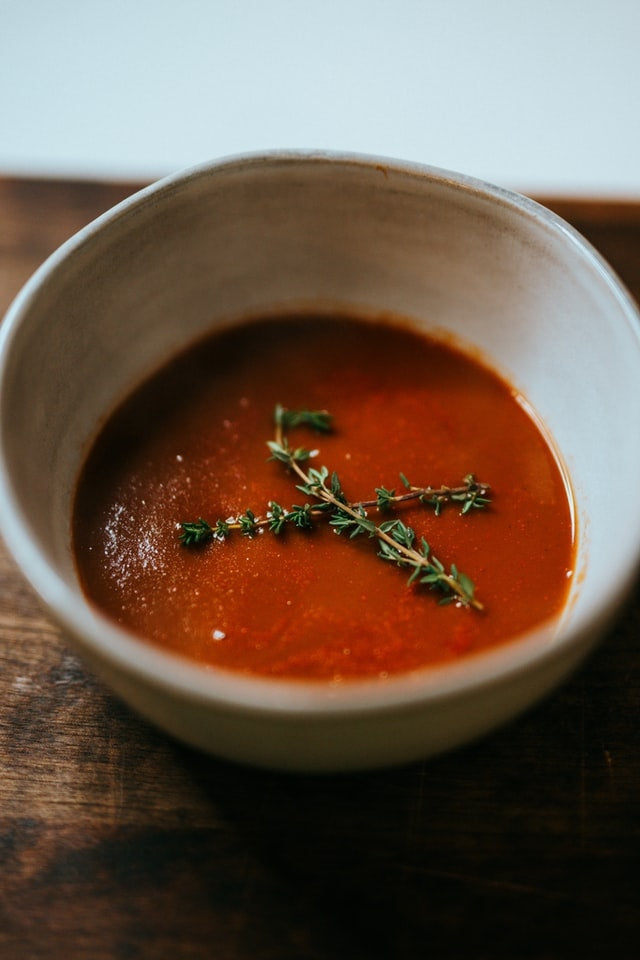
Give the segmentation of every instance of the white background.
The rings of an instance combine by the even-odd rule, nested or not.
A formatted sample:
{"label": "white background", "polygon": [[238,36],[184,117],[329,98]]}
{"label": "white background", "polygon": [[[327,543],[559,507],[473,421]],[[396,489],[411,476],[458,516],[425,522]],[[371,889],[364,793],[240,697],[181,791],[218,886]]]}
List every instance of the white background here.
{"label": "white background", "polygon": [[0,172],[147,179],[218,156],[278,147],[326,148],[364,152],[444,166],[527,192],[585,194],[640,199],[640,0],[310,0],[0,0]]}

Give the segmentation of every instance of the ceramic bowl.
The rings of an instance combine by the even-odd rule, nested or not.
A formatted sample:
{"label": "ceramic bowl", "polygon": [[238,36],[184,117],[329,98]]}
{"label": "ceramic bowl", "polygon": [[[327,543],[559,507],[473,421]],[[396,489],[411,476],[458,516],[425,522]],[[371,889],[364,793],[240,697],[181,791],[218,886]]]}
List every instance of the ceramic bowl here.
{"label": "ceramic bowl", "polygon": [[[416,760],[468,741],[516,715],[562,680],[603,634],[635,581],[640,552],[640,500],[628,488],[640,474],[640,327],[634,303],[599,255],[566,223],[528,199],[458,174],[371,158],[323,154],[278,153],[219,161],[173,176],[131,197],[73,237],[40,268],[15,300],[0,330],[0,510],[2,534],[16,561],[49,612],[88,663],[129,705],[176,737],[221,757],[263,766],[304,771],[354,770]],[[178,350],[231,318],[306,306],[404,315],[426,331],[445,331],[481,354],[526,397],[549,433],[567,469],[576,506],[579,563],[561,620],[485,654],[385,681],[330,685],[245,678],[199,667],[157,649],[115,626],[85,600],[77,580],[70,548],[70,506],[80,466],[104,417],[144,378]]]}

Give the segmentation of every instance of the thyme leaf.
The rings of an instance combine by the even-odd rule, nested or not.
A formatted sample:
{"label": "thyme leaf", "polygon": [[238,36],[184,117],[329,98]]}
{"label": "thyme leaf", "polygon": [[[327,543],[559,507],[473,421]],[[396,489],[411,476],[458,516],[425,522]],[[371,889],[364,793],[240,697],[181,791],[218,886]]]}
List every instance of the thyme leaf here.
{"label": "thyme leaf", "polygon": [[196,522],[185,522],[181,523],[182,531],[180,538],[184,546],[189,547],[199,546],[207,542],[213,538],[214,534],[214,530],[206,520],[199,518]]}

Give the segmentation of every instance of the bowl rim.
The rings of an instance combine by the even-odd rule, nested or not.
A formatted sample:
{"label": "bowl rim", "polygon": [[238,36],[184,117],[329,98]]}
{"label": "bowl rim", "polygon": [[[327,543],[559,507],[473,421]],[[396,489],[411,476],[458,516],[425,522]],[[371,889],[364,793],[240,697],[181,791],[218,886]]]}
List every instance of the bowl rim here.
{"label": "bowl rim", "polygon": [[[426,667],[389,677],[337,682],[268,678],[202,665],[161,648],[123,628],[96,609],[78,587],[72,589],[43,554],[14,492],[0,423],[0,534],[16,565],[57,624],[74,639],[80,651],[173,696],[217,705],[226,710],[249,711],[279,716],[308,714],[330,716],[403,708],[448,700],[493,686],[534,667],[542,668],[559,656],[569,657],[582,647],[586,631],[607,623],[631,592],[640,569],[640,525],[634,557],[628,558],[615,590],[606,594],[595,607],[597,624],[570,626],[560,635],[557,625],[545,624],[489,650],[470,655],[457,662]],[[54,251],[29,278],[12,302],[0,327],[0,397],[8,371],[12,341],[42,286],[64,263],[107,226],[195,180],[233,170],[314,163],[328,165],[373,168],[411,178],[426,179],[500,204],[567,240],[598,274],[618,304],[640,348],[640,312],[628,290],[603,257],[575,228],[533,199],[474,177],[429,165],[358,153],[317,150],[272,150],[233,155],[200,163],[145,186],[87,224]]]}

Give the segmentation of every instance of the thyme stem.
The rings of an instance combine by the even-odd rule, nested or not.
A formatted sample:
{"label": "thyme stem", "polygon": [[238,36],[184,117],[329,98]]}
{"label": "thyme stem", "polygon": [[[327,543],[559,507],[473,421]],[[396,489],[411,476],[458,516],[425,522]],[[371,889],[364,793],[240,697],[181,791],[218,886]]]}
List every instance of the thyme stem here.
{"label": "thyme stem", "polygon": [[[316,496],[324,502],[330,504],[340,512],[349,515],[358,526],[363,526],[363,513],[354,505],[350,504],[327,488],[324,482],[319,483],[300,467],[298,459],[293,453],[289,458],[289,465],[306,486],[311,486],[316,492]],[[431,574],[432,566],[428,557],[394,538],[381,526],[373,525],[372,533],[392,550],[408,561],[414,570],[427,569]],[[470,606],[477,610],[483,610],[484,606],[473,595],[473,589],[469,590],[470,582],[461,582],[454,576],[445,574],[443,570],[439,577],[439,582],[447,587],[466,606]],[[275,443],[280,447],[286,450],[282,419],[276,415]],[[407,499],[420,495],[431,488],[413,488],[410,493],[398,499]],[[376,505],[377,500],[366,504],[371,506]],[[487,485],[482,485],[482,490],[488,490]],[[365,502],[357,506],[364,507]]]}
{"label": "thyme stem", "polygon": [[[402,494],[393,494],[385,499],[384,504],[402,504],[416,500],[436,506],[436,510],[446,503],[458,500],[468,503],[476,496],[476,503],[482,497],[482,506],[489,502],[488,497],[490,486],[470,478],[468,482],[453,487],[443,486],[436,488],[430,486],[422,487],[411,487],[409,491]],[[357,510],[377,507],[382,510],[380,497],[373,499],[355,501],[350,505]],[[270,525],[273,519],[268,516],[255,517],[253,525],[256,530]],[[230,531],[243,529],[245,525],[238,520],[230,519],[226,523]],[[311,505],[309,511],[311,515],[320,515],[327,512],[321,505]]]}

